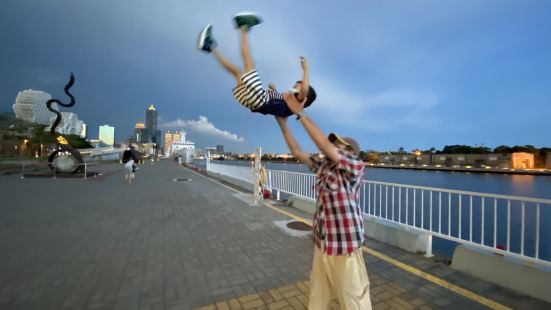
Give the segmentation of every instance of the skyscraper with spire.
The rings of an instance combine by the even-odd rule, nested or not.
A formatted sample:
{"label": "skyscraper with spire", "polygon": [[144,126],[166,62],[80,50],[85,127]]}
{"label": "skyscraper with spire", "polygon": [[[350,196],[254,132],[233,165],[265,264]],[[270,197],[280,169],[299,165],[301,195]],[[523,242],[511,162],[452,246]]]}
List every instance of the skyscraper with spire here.
{"label": "skyscraper with spire", "polygon": [[146,111],[146,128],[149,129],[153,130],[157,130],[157,120],[158,118],[157,111],[153,104],[151,104],[149,108]]}
{"label": "skyscraper with spire", "polygon": [[157,122],[158,118],[157,111],[154,105],[152,103],[147,110],[146,108],[146,122],[144,127],[142,123],[137,123],[135,130],[135,139],[137,143],[148,144],[152,144],[155,150],[161,150],[162,142],[161,131],[157,129]]}

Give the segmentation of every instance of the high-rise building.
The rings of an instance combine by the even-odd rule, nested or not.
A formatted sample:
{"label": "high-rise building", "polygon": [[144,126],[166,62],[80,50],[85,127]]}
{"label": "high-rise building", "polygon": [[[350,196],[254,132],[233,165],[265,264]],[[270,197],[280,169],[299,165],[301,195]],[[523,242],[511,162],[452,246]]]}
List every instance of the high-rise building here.
{"label": "high-rise building", "polygon": [[168,154],[172,153],[172,148],[173,142],[180,141],[182,140],[182,133],[178,131],[173,132],[167,131],[164,136],[164,154]]}
{"label": "high-rise building", "polygon": [[206,147],[205,149],[207,156],[209,153],[212,157],[212,155],[216,155],[217,154],[216,151],[216,147]]}
{"label": "high-rise building", "polygon": [[[55,120],[56,114],[47,109],[46,102],[52,98],[50,94],[42,91],[34,90],[25,90],[18,93],[13,107],[16,117],[32,123],[38,124],[47,125],[46,130],[48,130]],[[83,129],[84,122],[78,118],[77,113],[67,112],[60,112],[62,117],[60,123],[56,128],[56,132],[63,134],[71,134],[83,136]],[[54,102],[51,107],[58,110],[58,105]]]}
{"label": "high-rise building", "polygon": [[161,131],[157,129],[157,112],[154,106],[152,104],[146,111],[146,121],[145,125],[142,123],[137,123],[135,129],[135,138],[137,143],[148,144],[152,144],[156,150],[161,149],[162,143],[162,136]]}
{"label": "high-rise building", "polygon": [[110,146],[114,145],[115,135],[115,128],[111,126],[107,125],[101,125],[103,126],[99,126],[99,139],[101,142]]}
{"label": "high-rise building", "polygon": [[216,152],[219,154],[224,154],[224,146],[222,145],[216,145]]}
{"label": "high-rise building", "polygon": [[154,105],[150,105],[150,106],[146,111],[146,128],[148,129],[157,130],[157,118],[158,118],[156,109],[155,109]]}
{"label": "high-rise building", "polygon": [[[29,89],[21,91],[18,94],[13,105],[13,110],[16,115],[16,117],[32,123],[47,125],[51,125],[56,116],[53,112],[49,111],[46,106],[46,102],[53,97],[49,93],[42,91]],[[57,110],[58,106],[55,102],[51,107]]]}
{"label": "high-rise building", "polygon": [[80,136],[85,139],[87,138],[87,125],[84,123],[82,123],[82,128]]}

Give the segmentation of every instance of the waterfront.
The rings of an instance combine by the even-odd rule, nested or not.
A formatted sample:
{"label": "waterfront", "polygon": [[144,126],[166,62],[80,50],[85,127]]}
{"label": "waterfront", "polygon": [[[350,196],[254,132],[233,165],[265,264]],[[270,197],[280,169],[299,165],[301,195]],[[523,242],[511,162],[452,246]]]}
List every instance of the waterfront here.
{"label": "waterfront", "polygon": [[[538,198],[551,199],[551,176],[509,175],[487,173],[483,174],[477,173],[456,172],[421,170],[376,168],[368,167],[364,178],[367,180],[432,187],[450,189],[497,194],[529,197]],[[287,164],[272,162],[263,163],[267,169],[281,170],[306,173],[312,173],[307,167],[301,164]],[[215,163],[245,166],[250,166],[252,163],[245,161],[217,161]],[[206,167],[205,160],[195,160],[193,164],[202,168]]]}
{"label": "waterfront", "polygon": [[[551,198],[551,177],[541,176],[468,173],[429,171],[401,169],[368,168],[365,179],[369,181],[384,182],[453,190],[547,199]],[[495,245],[500,248],[507,248],[508,230],[507,200],[496,201],[497,213],[489,206],[494,203],[487,198],[483,217],[481,217],[481,201],[475,198],[472,203],[472,236],[468,235],[471,231],[469,219],[470,212],[469,197],[443,194],[443,202],[441,211],[437,209],[438,198],[435,194],[432,200],[435,207],[432,211],[433,223],[433,231],[465,240],[472,238],[474,242],[490,246],[494,245],[493,229],[494,225],[492,218],[496,217],[496,227],[497,235]],[[541,205],[539,217],[539,241],[536,241],[537,213],[536,204],[526,204],[524,215],[522,215],[522,203],[512,202],[510,210],[510,248],[512,252],[535,256],[537,243],[539,242],[539,257],[548,260],[551,256],[551,228],[548,224],[551,220],[551,208],[547,205]],[[419,222],[422,213],[425,224],[422,228],[427,229],[431,214],[429,208],[430,200],[427,194],[423,199],[420,194],[415,198],[411,189],[409,199],[405,192],[392,194],[390,190],[386,193],[387,188],[371,185],[362,195],[361,201],[365,212],[380,217],[411,224],[415,216],[418,220],[415,226],[421,228]],[[396,197],[405,207],[405,201],[409,201],[410,205],[417,203],[417,211],[411,209],[408,216],[404,212],[398,217],[398,206],[384,208],[371,206],[377,206],[380,198],[386,206],[386,199],[392,200]],[[457,243],[440,238],[434,238],[434,252],[450,258]],[[298,164],[289,164],[265,162],[267,169],[307,173],[311,172],[306,166]],[[251,162],[243,161],[215,161],[219,164],[249,166]],[[196,166],[205,167],[205,161],[195,161]],[[424,215],[420,209],[420,205],[424,205]],[[524,247],[520,244],[524,239]],[[366,193],[369,198],[366,203]],[[464,215],[461,219],[460,211]],[[522,220],[524,216],[524,227]]]}

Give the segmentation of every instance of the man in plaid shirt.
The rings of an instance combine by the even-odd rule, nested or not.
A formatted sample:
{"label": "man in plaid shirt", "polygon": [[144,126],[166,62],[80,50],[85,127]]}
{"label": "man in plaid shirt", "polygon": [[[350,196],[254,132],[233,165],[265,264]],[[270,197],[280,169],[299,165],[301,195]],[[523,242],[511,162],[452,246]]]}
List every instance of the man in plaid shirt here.
{"label": "man in plaid shirt", "polygon": [[313,223],[314,240],[315,244],[313,264],[310,283],[309,309],[321,310],[328,309],[332,298],[338,298],[342,309],[371,309],[369,290],[370,285],[361,249],[364,237],[362,210],[359,205],[359,191],[363,177],[364,165],[359,156],[360,147],[353,138],[342,138],[333,133],[326,137],[314,122],[304,113],[304,102],[299,102],[293,94],[285,93],[284,98],[289,108],[297,117],[324,156],[314,156],[301,149],[287,124],[287,118],[276,117],[286,141],[294,157],[298,159],[316,172],[316,186],[317,200]]}

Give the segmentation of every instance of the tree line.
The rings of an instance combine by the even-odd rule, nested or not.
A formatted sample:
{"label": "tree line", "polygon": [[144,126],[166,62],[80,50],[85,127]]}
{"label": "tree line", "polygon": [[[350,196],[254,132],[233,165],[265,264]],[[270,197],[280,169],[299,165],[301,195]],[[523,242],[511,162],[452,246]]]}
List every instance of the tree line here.
{"label": "tree line", "polygon": [[360,151],[360,156],[364,161],[371,162],[375,162],[379,161],[381,155],[398,155],[417,154],[421,155],[440,154],[507,154],[519,152],[524,152],[533,154],[537,159],[542,158],[546,158],[548,152],[551,152],[551,148],[548,147],[538,148],[532,145],[512,146],[502,145],[498,146],[493,149],[483,146],[455,145],[446,145],[441,151],[433,147],[426,150],[415,149],[408,152],[402,147],[398,148],[398,150],[382,152],[375,150]]}

